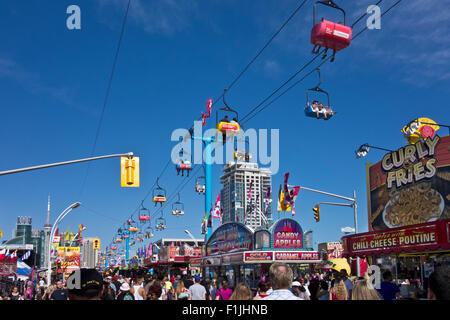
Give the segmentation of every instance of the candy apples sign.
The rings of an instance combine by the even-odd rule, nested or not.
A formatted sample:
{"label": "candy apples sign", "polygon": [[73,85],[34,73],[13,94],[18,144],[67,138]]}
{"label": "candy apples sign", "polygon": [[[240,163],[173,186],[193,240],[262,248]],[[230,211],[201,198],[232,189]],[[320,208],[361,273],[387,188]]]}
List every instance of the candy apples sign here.
{"label": "candy apples sign", "polygon": [[282,219],[276,223],[273,229],[273,247],[283,249],[299,249],[303,248],[303,232],[301,227],[298,222],[292,219]]}

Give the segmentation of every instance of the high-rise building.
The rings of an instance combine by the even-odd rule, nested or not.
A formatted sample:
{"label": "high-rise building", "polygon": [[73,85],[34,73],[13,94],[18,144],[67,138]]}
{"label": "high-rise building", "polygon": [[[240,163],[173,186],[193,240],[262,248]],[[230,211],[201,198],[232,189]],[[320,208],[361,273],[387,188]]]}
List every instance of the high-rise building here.
{"label": "high-rise building", "polygon": [[52,226],[49,221],[50,217],[50,196],[49,194],[48,199],[47,216],[46,223],[44,226],[44,230],[43,235],[44,243],[42,252],[43,252],[40,257],[41,266],[42,266],[47,269],[48,259],[48,246],[50,239],[50,235],[52,227]]}
{"label": "high-rise building", "polygon": [[[259,168],[258,163],[243,162],[240,161],[236,162],[230,162],[224,165],[221,180],[223,187],[221,191],[222,223],[233,222],[240,222],[245,224],[255,230],[261,227],[267,227],[271,225],[272,207],[273,206],[269,205],[268,212],[264,214],[265,207],[264,202],[268,189],[271,185],[271,171],[266,168]],[[250,210],[251,203],[249,198],[250,186],[252,186],[251,199],[255,205],[254,210]]]}
{"label": "high-rise building", "polygon": [[81,268],[95,268],[97,264],[98,260],[99,254],[98,250],[94,249],[93,243],[96,238],[90,237],[88,238],[84,238],[83,241],[83,252],[81,260]]}

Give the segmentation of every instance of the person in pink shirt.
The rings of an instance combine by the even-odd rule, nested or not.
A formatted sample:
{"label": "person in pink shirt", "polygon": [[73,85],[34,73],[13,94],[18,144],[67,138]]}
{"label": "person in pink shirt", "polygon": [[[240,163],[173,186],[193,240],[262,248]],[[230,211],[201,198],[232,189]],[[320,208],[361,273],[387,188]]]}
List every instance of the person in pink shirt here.
{"label": "person in pink shirt", "polygon": [[222,283],[222,288],[218,289],[216,295],[216,300],[229,300],[232,294],[232,291],[229,287],[228,289],[228,284],[226,280],[223,280]]}

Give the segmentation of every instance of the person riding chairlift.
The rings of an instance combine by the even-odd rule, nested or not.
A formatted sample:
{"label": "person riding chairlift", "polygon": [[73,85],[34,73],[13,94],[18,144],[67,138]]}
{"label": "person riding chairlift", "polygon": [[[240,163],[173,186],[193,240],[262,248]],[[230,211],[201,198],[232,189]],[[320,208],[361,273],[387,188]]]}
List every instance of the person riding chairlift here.
{"label": "person riding chairlift", "polygon": [[324,116],[324,119],[328,120],[327,119],[327,114],[336,114],[336,112],[332,111],[330,107],[329,106],[325,107],[324,108],[323,104],[316,100],[314,100],[311,105],[311,107],[312,111],[316,113],[318,120],[320,117],[321,112]]}
{"label": "person riding chairlift", "polygon": [[200,182],[197,182],[196,187],[196,191],[199,193],[204,193],[205,191],[205,187],[203,184],[202,186]]}

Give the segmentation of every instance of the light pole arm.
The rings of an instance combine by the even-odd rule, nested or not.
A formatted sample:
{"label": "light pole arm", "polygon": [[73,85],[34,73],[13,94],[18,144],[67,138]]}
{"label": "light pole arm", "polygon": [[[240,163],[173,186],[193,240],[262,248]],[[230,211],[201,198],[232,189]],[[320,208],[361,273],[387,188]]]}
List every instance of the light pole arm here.
{"label": "light pole arm", "polygon": [[388,149],[374,146],[370,145],[367,146],[374,149],[376,149],[389,152],[393,152],[393,150]]}
{"label": "light pole arm", "polygon": [[124,154],[118,154],[101,156],[89,158],[75,160],[55,163],[29,167],[11,170],[3,171],[0,172],[0,175],[4,175],[29,171],[59,166],[64,165],[73,164],[77,163],[90,161],[103,159],[107,158],[118,157],[133,157],[133,153],[131,151],[130,153]]}
{"label": "light pole arm", "polygon": [[321,202],[317,204],[322,205],[322,204],[327,205],[333,205],[338,206],[353,207],[354,205],[353,203],[351,204],[336,203],[328,202]]}
{"label": "light pole arm", "polygon": [[[300,189],[304,189],[305,190],[314,192],[323,194],[334,197],[342,199],[353,202],[356,202],[356,199],[351,198],[338,195],[322,191],[309,188],[300,186]],[[292,187],[294,186],[290,186],[288,187]]]}

